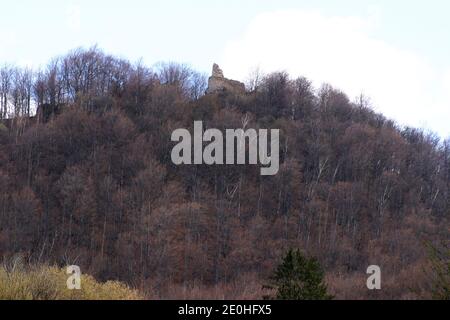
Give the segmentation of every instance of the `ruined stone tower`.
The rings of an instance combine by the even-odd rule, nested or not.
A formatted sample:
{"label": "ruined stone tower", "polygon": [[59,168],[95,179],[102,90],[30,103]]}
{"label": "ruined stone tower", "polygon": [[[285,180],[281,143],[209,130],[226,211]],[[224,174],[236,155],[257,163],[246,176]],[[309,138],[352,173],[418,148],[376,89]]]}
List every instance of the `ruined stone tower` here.
{"label": "ruined stone tower", "polygon": [[211,94],[223,92],[227,91],[234,94],[245,94],[245,85],[238,81],[232,80],[225,78],[223,72],[217,64],[213,64],[212,74],[209,79],[208,84],[207,94]]}

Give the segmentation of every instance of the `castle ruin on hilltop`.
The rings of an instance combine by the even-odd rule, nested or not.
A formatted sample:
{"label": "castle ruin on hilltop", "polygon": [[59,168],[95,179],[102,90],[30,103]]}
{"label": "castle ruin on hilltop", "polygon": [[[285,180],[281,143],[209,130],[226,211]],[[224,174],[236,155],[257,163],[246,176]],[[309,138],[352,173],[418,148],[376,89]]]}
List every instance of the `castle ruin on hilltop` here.
{"label": "castle ruin on hilltop", "polygon": [[206,92],[207,94],[211,94],[223,92],[229,92],[235,94],[245,94],[245,85],[238,81],[225,78],[223,72],[217,64],[213,64],[212,74],[208,82],[208,88]]}

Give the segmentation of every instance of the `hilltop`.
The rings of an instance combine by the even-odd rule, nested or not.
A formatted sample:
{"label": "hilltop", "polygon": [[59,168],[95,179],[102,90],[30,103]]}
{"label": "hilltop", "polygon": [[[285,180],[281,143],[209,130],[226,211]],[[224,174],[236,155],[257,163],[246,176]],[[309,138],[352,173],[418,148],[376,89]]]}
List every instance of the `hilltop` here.
{"label": "hilltop", "polygon": [[[37,72],[4,67],[0,83],[10,71],[23,81],[10,83],[8,91],[2,91],[2,116],[10,112],[14,118],[0,128],[0,256],[9,257],[21,253],[31,261],[42,261],[62,266],[77,261],[84,273],[91,274],[100,281],[119,280],[137,287],[148,296],[162,298],[260,298],[262,285],[284,253],[292,247],[316,256],[325,269],[329,286],[336,298],[415,298],[431,296],[430,283],[423,273],[429,262],[424,242],[438,243],[449,240],[450,186],[450,143],[419,129],[402,127],[372,110],[364,96],[354,101],[328,84],[315,89],[307,78],[292,78],[286,73],[279,72],[254,78],[251,92],[239,84],[241,94],[227,90],[208,90],[208,78],[183,64],[160,64],[151,68],[111,56],[94,48],[87,50],[79,49],[52,60],[47,69]],[[280,172],[274,177],[262,177],[255,166],[174,166],[170,160],[171,134],[177,128],[191,129],[195,120],[202,120],[205,128],[255,128],[280,129]],[[383,291],[370,293],[366,288],[366,267],[379,264],[383,271]],[[34,106],[40,111],[32,119]]]}

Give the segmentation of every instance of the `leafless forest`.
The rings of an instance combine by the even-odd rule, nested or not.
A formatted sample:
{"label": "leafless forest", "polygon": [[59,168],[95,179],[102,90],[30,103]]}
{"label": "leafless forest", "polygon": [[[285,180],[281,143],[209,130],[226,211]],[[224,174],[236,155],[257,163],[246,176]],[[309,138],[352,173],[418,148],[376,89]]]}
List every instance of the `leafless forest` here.
{"label": "leafless forest", "polygon": [[[427,243],[438,245],[449,241],[450,185],[450,142],[418,129],[402,127],[373,111],[367,98],[354,99],[328,85],[316,88],[305,78],[293,79],[283,72],[266,75],[255,74],[249,78],[247,92],[241,95],[226,92],[204,95],[208,78],[183,64],[161,63],[151,68],[111,56],[93,47],[87,50],[79,49],[54,59],[42,70],[28,70],[5,65],[0,72],[1,121],[0,126],[0,257],[7,260],[20,253],[31,263],[76,264],[99,280],[120,280],[142,291],[150,298],[262,298],[262,286],[286,250],[295,247],[317,258],[325,269],[330,290],[338,299],[418,299],[431,297]],[[179,128],[192,128],[194,120],[202,120],[206,128],[280,128],[281,166],[277,176],[262,177],[258,166],[174,166],[170,160],[172,130]],[[366,289],[366,269],[371,264],[379,265],[383,273],[383,290],[375,292]]]}

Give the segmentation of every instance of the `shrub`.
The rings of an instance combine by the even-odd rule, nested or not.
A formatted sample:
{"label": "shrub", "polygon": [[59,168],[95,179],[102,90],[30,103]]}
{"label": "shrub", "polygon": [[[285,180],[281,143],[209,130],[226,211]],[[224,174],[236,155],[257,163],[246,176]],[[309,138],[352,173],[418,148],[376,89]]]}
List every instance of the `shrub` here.
{"label": "shrub", "polygon": [[138,300],[142,299],[138,292],[119,282],[111,281],[104,283],[97,282],[93,277],[86,275],[81,275],[81,290],[68,290],[67,283],[68,276],[64,270],[56,267],[42,266],[35,266],[27,268],[14,267],[11,271],[4,267],[0,267],[0,300]]}

